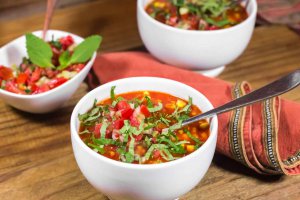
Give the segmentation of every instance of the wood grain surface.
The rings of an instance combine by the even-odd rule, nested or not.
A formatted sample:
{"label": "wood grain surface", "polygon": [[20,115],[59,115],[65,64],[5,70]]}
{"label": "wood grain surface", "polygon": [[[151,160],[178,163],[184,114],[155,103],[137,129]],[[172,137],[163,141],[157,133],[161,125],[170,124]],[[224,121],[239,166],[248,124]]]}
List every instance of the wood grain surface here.
{"label": "wood grain surface", "polygon": [[[78,168],[73,155],[70,138],[69,121],[72,110],[80,98],[88,92],[87,86],[83,83],[78,90],[68,102],[58,111],[49,114],[37,115],[21,112],[5,104],[0,100],[0,200],[51,199],[55,200],[68,199],[76,200],[83,199],[108,200],[105,196],[94,189],[85,179]],[[198,186],[181,198],[185,200],[194,200],[211,199],[215,200],[230,199],[300,199],[300,176],[262,176],[226,157],[216,154],[212,164],[204,178]],[[255,89],[300,67],[300,37],[285,27],[279,26],[257,27],[249,46],[240,58],[228,66],[224,72],[219,78],[234,82],[246,80],[250,82]],[[94,33],[101,33],[104,37],[103,52],[141,49],[142,43],[138,35],[135,16],[135,0],[102,0],[56,11],[52,28],[66,30],[84,36]],[[0,22],[0,44],[2,45],[25,32],[41,29],[44,13],[21,19]],[[283,96],[286,98],[300,102],[300,90],[299,88]]]}

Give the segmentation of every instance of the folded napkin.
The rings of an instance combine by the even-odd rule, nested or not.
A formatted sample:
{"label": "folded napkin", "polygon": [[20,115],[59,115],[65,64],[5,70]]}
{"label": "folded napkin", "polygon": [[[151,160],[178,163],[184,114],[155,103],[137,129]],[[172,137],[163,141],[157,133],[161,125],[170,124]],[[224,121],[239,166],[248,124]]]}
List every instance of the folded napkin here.
{"label": "folded napkin", "polygon": [[287,25],[296,31],[300,34],[300,0],[289,0],[291,1],[285,0],[257,0],[258,6],[258,15],[257,22],[263,24],[267,23],[278,24],[283,24]]}
{"label": "folded napkin", "polygon": [[[219,115],[219,125],[217,145],[217,151],[249,167],[259,173],[270,174],[280,174],[295,175],[300,173],[300,123],[299,118],[300,104],[278,98],[274,98],[264,102]],[[138,52],[125,52],[123,53],[109,53],[98,56],[93,67],[94,73],[101,84],[118,79],[127,77],[146,76],[162,77],[175,80],[186,84],[196,89],[205,95],[212,103],[216,107],[250,92],[251,88],[247,82],[238,83],[234,85],[225,81],[206,77],[190,71],[173,67],[159,62],[150,55],[146,53]],[[93,81],[89,77],[89,84],[91,87]]]}

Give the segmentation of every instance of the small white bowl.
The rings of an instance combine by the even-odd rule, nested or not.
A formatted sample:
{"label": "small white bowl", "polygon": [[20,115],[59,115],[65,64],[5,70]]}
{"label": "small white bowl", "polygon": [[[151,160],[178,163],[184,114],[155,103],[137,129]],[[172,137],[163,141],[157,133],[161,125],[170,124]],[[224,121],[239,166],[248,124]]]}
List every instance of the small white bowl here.
{"label": "small white bowl", "polygon": [[[0,89],[0,98],[6,103],[16,108],[27,112],[34,113],[43,113],[50,112],[62,106],[71,96],[76,90],[82,82],[86,76],[93,64],[96,57],[96,51],[90,60],[82,70],[74,77],[63,84],[49,91],[43,93],[32,95],[25,95],[17,94]],[[19,65],[21,62],[23,57],[27,57],[26,47],[25,42],[25,35],[18,38],[7,44],[0,49],[0,65],[5,65],[3,66],[10,67],[14,64]],[[48,30],[46,40],[51,40],[53,35],[55,39],[65,36],[70,35],[72,36],[76,44],[77,44],[83,41],[83,38],[80,37],[71,33],[55,30]],[[37,31],[32,34],[41,37],[42,31]]]}
{"label": "small white bowl", "polygon": [[70,123],[72,146],[77,163],[81,171],[88,181],[98,190],[102,192],[111,199],[114,200],[173,200],[183,195],[195,187],[203,177],[207,171],[211,163],[215,150],[216,145],[218,124],[217,117],[213,117],[211,121],[210,135],[207,141],[197,150],[191,154],[177,160],[160,164],[145,165],[131,164],[115,161],[98,154],[88,147],[80,138],[78,134],[79,125],[78,114],[86,113],[92,106],[95,99],[101,100],[109,97],[111,87],[115,85],[117,94],[132,91],[144,90],[165,92],[187,100],[189,96],[193,98],[193,103],[203,111],[207,111],[214,108],[206,97],[196,90],[186,85],[179,82],[167,79],[150,77],[133,77],[114,81],[100,86],[90,92],[81,99],[73,110]]}
{"label": "small white bowl", "polygon": [[249,0],[249,3],[246,9],[249,15],[247,19],[238,25],[225,29],[211,31],[185,30],[169,26],[159,22],[147,14],[145,10],[146,5],[152,0],[137,0],[137,16],[139,32],[142,39],[146,47],[150,53],[163,62],[176,66],[190,69],[207,70],[215,69],[230,63],[234,60],[244,51],[250,40],[254,28],[257,10],[257,4],[255,0]]}

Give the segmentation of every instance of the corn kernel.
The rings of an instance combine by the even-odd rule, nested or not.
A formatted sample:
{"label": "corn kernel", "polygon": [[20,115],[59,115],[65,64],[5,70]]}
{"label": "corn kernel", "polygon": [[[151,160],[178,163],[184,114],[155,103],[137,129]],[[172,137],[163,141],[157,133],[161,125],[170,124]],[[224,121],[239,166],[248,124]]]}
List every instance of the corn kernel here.
{"label": "corn kernel", "polygon": [[192,116],[196,116],[198,114],[196,112],[192,111],[191,114]]}
{"label": "corn kernel", "polygon": [[209,127],[209,123],[205,121],[200,121],[199,123],[199,127],[202,129],[207,129]]}
{"label": "corn kernel", "polygon": [[115,152],[114,151],[110,151],[109,154],[111,157],[115,156]]}
{"label": "corn kernel", "polygon": [[186,144],[181,144],[182,147],[185,148]]}
{"label": "corn kernel", "polygon": [[177,107],[182,108],[186,105],[186,102],[183,101],[178,99],[176,102]]}
{"label": "corn kernel", "polygon": [[165,3],[163,2],[155,2],[154,5],[154,7],[159,8],[164,8],[165,7]]}
{"label": "corn kernel", "polygon": [[183,134],[183,130],[178,130],[179,135],[180,134]]}
{"label": "corn kernel", "polygon": [[186,145],[186,150],[190,153],[194,151],[195,150],[195,146],[193,145]]}
{"label": "corn kernel", "polygon": [[144,96],[148,96],[150,98],[149,94],[150,95],[151,94],[147,91],[145,91],[143,92]]}

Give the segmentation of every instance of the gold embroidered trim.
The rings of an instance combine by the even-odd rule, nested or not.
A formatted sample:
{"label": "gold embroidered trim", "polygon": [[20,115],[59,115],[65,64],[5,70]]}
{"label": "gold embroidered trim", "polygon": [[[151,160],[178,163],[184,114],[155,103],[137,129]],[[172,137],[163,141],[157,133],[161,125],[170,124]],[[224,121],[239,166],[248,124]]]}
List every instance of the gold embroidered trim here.
{"label": "gold embroidered trim", "polygon": [[[243,136],[242,131],[242,126],[241,128],[242,123],[242,119],[244,115],[245,111],[245,108],[239,108],[232,112],[231,118],[229,124],[229,141],[230,149],[234,159],[242,163],[247,166],[245,160],[242,145]],[[232,92],[232,95],[234,99],[238,98],[243,95],[243,93],[241,89],[241,84],[239,83],[240,84],[236,84]]]}
{"label": "gold embroidered trim", "polygon": [[286,160],[282,161],[285,165],[290,166],[295,164],[300,161],[300,151],[299,149],[297,153],[296,151],[296,154],[287,158]]}
{"label": "gold embroidered trim", "polygon": [[274,101],[273,99],[269,99],[263,102],[263,112],[264,126],[263,139],[266,156],[269,163],[273,168],[274,170],[278,172],[282,172],[282,170],[280,166],[276,148],[277,141],[276,140],[275,120],[273,106]]}

